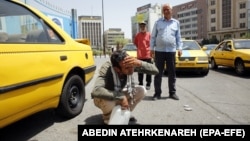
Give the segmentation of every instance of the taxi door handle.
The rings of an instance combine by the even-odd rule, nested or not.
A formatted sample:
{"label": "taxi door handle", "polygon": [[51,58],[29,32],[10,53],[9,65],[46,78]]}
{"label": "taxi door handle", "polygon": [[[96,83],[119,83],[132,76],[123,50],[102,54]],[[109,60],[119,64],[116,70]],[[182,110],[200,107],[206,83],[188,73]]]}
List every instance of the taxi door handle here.
{"label": "taxi door handle", "polygon": [[60,56],[60,60],[62,61],[67,60],[67,56]]}

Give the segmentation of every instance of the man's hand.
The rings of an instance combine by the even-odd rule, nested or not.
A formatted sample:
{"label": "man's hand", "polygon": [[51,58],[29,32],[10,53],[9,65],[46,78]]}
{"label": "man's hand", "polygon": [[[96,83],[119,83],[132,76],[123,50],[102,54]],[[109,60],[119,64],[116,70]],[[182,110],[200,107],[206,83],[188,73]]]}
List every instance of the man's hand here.
{"label": "man's hand", "polygon": [[129,107],[128,100],[126,96],[124,96],[124,97],[120,102],[121,107],[123,110],[128,109],[129,109]]}
{"label": "man's hand", "polygon": [[136,58],[131,56],[127,56],[123,61],[123,65],[129,67],[141,67],[141,61]]}
{"label": "man's hand", "polygon": [[182,50],[178,50],[178,57],[181,57],[182,55]]}
{"label": "man's hand", "polygon": [[155,54],[154,50],[151,50],[150,54],[151,52],[151,58],[153,58],[154,60]]}

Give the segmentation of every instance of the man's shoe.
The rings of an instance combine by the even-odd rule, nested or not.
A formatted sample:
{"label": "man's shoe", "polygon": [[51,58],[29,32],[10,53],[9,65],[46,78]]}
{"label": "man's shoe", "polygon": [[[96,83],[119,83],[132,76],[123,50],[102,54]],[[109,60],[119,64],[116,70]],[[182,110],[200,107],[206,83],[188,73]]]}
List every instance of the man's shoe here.
{"label": "man's shoe", "polygon": [[134,116],[130,116],[129,122],[137,122],[137,120]]}
{"label": "man's shoe", "polygon": [[150,85],[146,85],[146,90],[150,90]]}
{"label": "man's shoe", "polygon": [[179,100],[179,97],[175,94],[171,94],[169,97],[175,100]]}
{"label": "man's shoe", "polygon": [[153,99],[151,99],[155,101],[161,99],[161,97],[159,96],[153,96]]}

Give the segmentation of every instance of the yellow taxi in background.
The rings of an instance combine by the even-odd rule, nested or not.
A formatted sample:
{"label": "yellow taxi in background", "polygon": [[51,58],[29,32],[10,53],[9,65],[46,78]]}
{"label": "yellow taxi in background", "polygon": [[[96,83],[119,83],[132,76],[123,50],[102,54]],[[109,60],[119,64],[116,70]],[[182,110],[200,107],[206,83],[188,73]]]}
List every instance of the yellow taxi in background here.
{"label": "yellow taxi in background", "polygon": [[217,47],[212,50],[211,50],[210,54],[211,62],[211,68],[213,69],[217,69],[219,65],[220,66],[224,66],[234,68],[236,73],[239,75],[244,75],[248,69],[249,71],[250,69],[250,39],[228,39],[219,43]]}
{"label": "yellow taxi in background", "polygon": [[94,75],[96,69],[92,49],[87,40],[85,39],[80,39],[74,40],[59,26],[49,18],[39,11],[16,0],[10,1],[0,0],[0,23],[1,27],[0,34],[0,104],[0,129],[6,126],[40,111],[51,108],[56,110],[57,113],[67,118],[73,118],[81,113],[84,105],[86,92],[85,91],[85,86],[90,82]]}
{"label": "yellow taxi in background", "polygon": [[[198,42],[194,40],[182,39],[183,44],[182,49],[182,56],[179,57],[177,51],[176,54],[176,71],[188,71],[195,72],[203,76],[206,76],[209,72],[209,62],[208,57],[206,53],[201,47],[198,43]],[[168,71],[163,72],[166,74],[167,72]]]}
{"label": "yellow taxi in background", "polygon": [[137,48],[133,43],[129,43],[125,45],[124,46],[122,49],[123,51],[124,49],[127,53],[129,55],[137,58]]}

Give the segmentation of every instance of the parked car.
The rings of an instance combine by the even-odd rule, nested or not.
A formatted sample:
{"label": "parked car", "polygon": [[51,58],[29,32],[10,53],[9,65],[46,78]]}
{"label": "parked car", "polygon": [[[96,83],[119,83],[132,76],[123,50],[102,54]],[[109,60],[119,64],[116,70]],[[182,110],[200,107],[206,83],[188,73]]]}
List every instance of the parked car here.
{"label": "parked car", "polygon": [[130,56],[137,57],[137,48],[133,43],[129,43],[123,46],[125,47],[121,48],[126,51]]}
{"label": "parked car", "polygon": [[205,44],[207,45],[203,45],[202,48],[206,53],[208,55],[209,63],[211,59],[210,58],[210,51],[215,48],[218,44]]}
{"label": "parked car", "polygon": [[213,69],[217,69],[219,65],[220,66],[225,66],[234,68],[237,74],[239,75],[243,75],[247,72],[246,71],[250,69],[250,39],[228,39],[219,43],[217,47],[213,49],[210,53],[211,63],[211,68]]}
{"label": "parked car", "polygon": [[0,86],[0,128],[5,127],[19,120],[46,109],[55,109],[56,112],[62,116],[68,118],[72,118],[78,115],[82,112],[85,100],[85,87],[93,77],[96,69],[92,50],[87,39],[73,39],[60,27],[44,14],[34,8],[16,0],[0,0],[0,23],[1,27],[0,34]]}
{"label": "parked car", "polygon": [[[196,72],[204,76],[208,74],[209,72],[209,63],[207,54],[203,51],[200,45],[194,40],[187,40],[183,39],[182,42],[183,42],[182,51],[182,55],[180,58],[176,52],[176,71],[189,71]],[[166,68],[164,73],[167,73]],[[165,68],[167,67],[166,65]]]}

